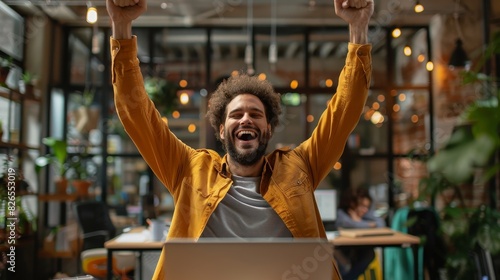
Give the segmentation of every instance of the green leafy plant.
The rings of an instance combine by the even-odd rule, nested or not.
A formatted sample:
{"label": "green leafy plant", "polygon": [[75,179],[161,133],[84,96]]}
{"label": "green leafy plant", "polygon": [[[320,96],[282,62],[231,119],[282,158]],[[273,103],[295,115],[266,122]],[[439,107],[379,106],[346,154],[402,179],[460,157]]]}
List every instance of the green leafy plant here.
{"label": "green leafy plant", "polygon": [[155,77],[146,77],[144,80],[145,85],[145,89],[147,93],[155,105],[159,112],[163,115],[167,115],[176,109],[178,105],[178,101],[177,92],[179,88],[176,84],[167,80],[161,78]]}
{"label": "green leafy plant", "polygon": [[484,204],[479,207],[467,207],[462,192],[463,188],[473,188],[479,185],[484,185],[500,172],[500,165],[497,159],[500,149],[500,110],[499,106],[500,94],[495,78],[479,71],[492,55],[500,55],[500,36],[496,36],[494,41],[487,48],[485,57],[478,64],[476,69],[462,73],[461,77],[464,84],[474,84],[481,90],[482,98],[478,99],[466,107],[459,119],[459,123],[442,149],[425,160],[430,175],[420,181],[421,196],[425,198],[429,197],[433,199],[440,195],[444,198],[444,206],[440,211],[443,236],[448,245],[446,268],[448,279],[474,279],[476,271],[470,255],[476,243],[488,249],[492,255],[500,255],[500,212],[489,205]]}
{"label": "green leafy plant", "polygon": [[74,179],[89,179],[97,173],[96,167],[92,160],[90,155],[83,148],[82,152],[70,155],[67,151],[68,147],[67,141],[51,137],[42,138],[42,143],[51,148],[51,152],[45,155],[38,157],[35,161],[35,170],[38,174],[42,168],[49,165],[53,165],[61,178]]}
{"label": "green leafy plant", "polygon": [[21,77],[21,78],[23,82],[27,85],[32,85],[34,84],[36,79],[36,75],[28,71],[24,71]]}
{"label": "green leafy plant", "polygon": [[67,145],[66,141],[51,137],[47,137],[42,139],[42,143],[49,147],[51,150],[51,152],[45,155],[36,158],[35,163],[35,170],[38,174],[42,168],[49,165],[53,165],[57,172],[60,177],[64,178],[66,174],[71,167],[68,161]]}

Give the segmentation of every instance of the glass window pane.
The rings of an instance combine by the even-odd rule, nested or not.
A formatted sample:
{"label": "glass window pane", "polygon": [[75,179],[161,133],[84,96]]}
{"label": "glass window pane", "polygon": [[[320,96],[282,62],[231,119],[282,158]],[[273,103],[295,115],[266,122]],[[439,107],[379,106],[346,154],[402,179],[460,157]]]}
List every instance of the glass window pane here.
{"label": "glass window pane", "polygon": [[282,100],[286,100],[286,96],[292,95],[296,96],[296,103],[285,101],[285,104],[282,104],[282,114],[280,117],[280,123],[276,128],[273,136],[267,149],[272,150],[279,147],[288,146],[292,148],[298,145],[305,140],[306,124],[306,101],[307,99],[304,94],[296,93],[287,93],[283,95]]}
{"label": "glass window pane", "polygon": [[427,30],[423,28],[421,29],[416,29],[404,28],[400,37],[392,40],[392,47],[394,52],[395,68],[393,80],[396,85],[416,85],[427,86],[429,82],[429,73],[426,69],[426,64],[429,59],[429,54],[427,44]]}
{"label": "glass window pane", "polygon": [[387,86],[388,82],[388,78],[387,62],[388,58],[387,55],[388,47],[386,41],[386,30],[381,29],[377,27],[376,29],[370,30],[369,40],[372,45],[372,70],[371,87],[383,87]]}
{"label": "glass window pane", "polygon": [[394,170],[395,174],[394,179],[394,183],[396,187],[395,194],[395,203],[397,207],[401,207],[407,205],[409,199],[414,199],[418,197],[419,185],[420,180],[427,175],[427,171],[425,162],[418,160],[414,160],[407,158],[398,158],[394,160]]}
{"label": "glass window pane", "polygon": [[351,163],[342,162],[343,165],[349,165],[352,169],[349,175],[351,182],[351,187],[365,187],[370,190],[370,194],[374,202],[375,209],[384,213],[388,207],[388,187],[387,183],[389,179],[388,177],[387,164],[386,159],[362,159],[358,157],[350,158]]}
{"label": "glass window pane", "polygon": [[[270,35],[270,29],[260,29],[256,30],[255,45],[255,60],[256,74],[265,73],[269,81],[276,87],[288,87],[291,81],[296,79],[299,87],[305,87],[304,60],[305,53],[304,42],[304,31],[298,28],[277,29],[276,42],[271,42],[273,38]],[[269,58],[269,48],[272,43],[276,44],[277,54],[277,59],[275,63],[270,63]]]}
{"label": "glass window pane", "polygon": [[310,35],[310,41],[308,47],[308,51],[310,62],[309,81],[311,87],[327,87],[337,83],[339,75],[344,65],[349,38],[349,34],[347,29],[343,28],[344,29],[328,30],[320,30],[312,31]]}
{"label": "glass window pane", "polygon": [[248,40],[247,30],[243,28],[239,28],[237,29],[213,29],[211,33],[211,53],[210,53],[212,65],[211,70],[211,75],[212,83],[216,84],[223,78],[230,76],[233,71],[242,72],[246,72],[247,68],[245,61],[245,50]]}
{"label": "glass window pane", "polygon": [[[140,177],[147,172],[147,165],[141,157],[118,157],[108,156],[107,161],[107,197],[109,205],[119,205],[138,206],[140,198],[139,195]],[[135,211],[130,211],[129,214],[139,214]]]}
{"label": "glass window pane", "polygon": [[168,29],[164,28],[159,32],[154,34],[154,48],[153,71],[150,75],[164,78],[168,80],[177,82],[181,80],[187,81],[187,86],[192,87],[200,87],[205,85],[206,77],[206,53],[205,55],[207,37],[205,29]]}
{"label": "glass window pane", "polygon": [[137,53],[140,64],[141,69],[143,76],[151,76],[152,71],[150,67],[151,60],[150,39],[149,40],[150,29],[142,28],[134,28],[132,32],[137,36],[137,43],[138,53]]}
{"label": "glass window pane", "polygon": [[181,90],[178,92],[180,100],[184,100],[185,104],[179,103],[177,109],[167,116],[169,126],[171,131],[182,141],[186,144],[194,148],[198,148],[205,147],[205,141],[203,135],[205,135],[204,128],[201,120],[204,118],[204,112],[206,104],[205,96],[202,96],[199,91],[189,90]]}
{"label": "glass window pane", "polygon": [[308,130],[307,132],[309,136],[316,126],[318,122],[320,117],[326,108],[328,103],[331,99],[333,95],[333,91],[332,93],[328,93],[324,94],[323,93],[313,94],[308,95],[307,99],[308,99],[309,112],[308,121]]}
{"label": "glass window pane", "polygon": [[355,153],[362,155],[368,155],[379,154],[388,152],[388,133],[386,101],[386,98],[383,91],[369,91],[368,99],[358,124],[350,136],[348,142],[348,147]]}
{"label": "glass window pane", "polygon": [[[93,89],[86,89],[83,91],[74,91],[69,94],[67,112],[68,127],[67,128],[67,136],[68,142],[71,142],[88,145],[87,141],[89,140],[89,135],[93,135],[93,139],[99,139],[103,136],[96,136],[96,134],[101,134],[100,120],[101,118],[101,106],[98,99],[103,94],[101,90],[92,88]],[[100,144],[100,140],[97,145],[98,147]]]}
{"label": "glass window pane", "polygon": [[2,141],[14,143],[19,143],[20,139],[21,119],[21,107],[19,101],[10,100],[8,97],[4,97],[6,93],[1,92],[0,101],[0,119],[2,122],[3,130]]}
{"label": "glass window pane", "polygon": [[394,123],[394,131],[393,135],[394,149],[394,154],[405,154],[414,148],[418,148],[423,150],[427,150],[430,137],[429,121],[429,113],[428,109],[429,103],[428,99],[429,95],[428,91],[424,90],[406,90],[396,92],[393,117]]}
{"label": "glass window pane", "polygon": [[76,28],[71,30],[68,41],[68,49],[70,52],[70,84],[85,84],[87,80],[87,74],[89,59],[91,52],[89,48],[89,44],[92,38],[92,29],[88,28]]}

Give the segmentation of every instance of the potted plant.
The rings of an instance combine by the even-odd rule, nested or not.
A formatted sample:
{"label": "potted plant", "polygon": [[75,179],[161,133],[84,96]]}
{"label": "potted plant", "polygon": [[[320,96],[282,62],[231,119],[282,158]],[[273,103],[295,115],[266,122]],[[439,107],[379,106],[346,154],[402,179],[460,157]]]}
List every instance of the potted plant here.
{"label": "potted plant", "polygon": [[42,139],[42,143],[49,147],[51,150],[51,152],[45,155],[36,158],[35,163],[35,169],[38,174],[42,168],[49,165],[53,166],[57,174],[57,178],[55,180],[56,188],[56,192],[61,194],[65,194],[68,185],[68,181],[66,177],[66,173],[71,169],[71,167],[68,161],[67,145],[66,141],[51,137],[47,137]]}
{"label": "potted plant", "polygon": [[88,190],[92,183],[91,178],[96,172],[96,168],[86,151],[85,146],[82,152],[70,155],[67,150],[68,146],[67,141],[50,137],[42,138],[42,143],[51,148],[51,153],[38,157],[35,161],[35,169],[37,173],[44,167],[48,165],[53,165],[58,175],[55,181],[56,187],[56,192],[64,194],[67,193],[67,188],[70,181],[75,190],[78,195],[84,196],[88,195]]}
{"label": "potted plant", "polygon": [[[500,256],[500,211],[487,203],[473,208],[467,206],[462,192],[468,188],[473,189],[479,187],[486,189],[485,185],[497,175],[498,179],[500,168],[499,160],[500,142],[500,110],[499,105],[500,91],[494,78],[477,71],[462,72],[462,81],[467,84],[475,84],[481,91],[483,96],[468,106],[460,117],[459,122],[444,147],[426,160],[429,176],[420,180],[421,196],[433,199],[439,196],[443,201],[444,206],[440,211],[442,233],[447,245],[446,272],[449,279],[475,279],[476,269],[470,255],[477,245],[489,250],[492,256]],[[487,48],[485,58],[478,64],[479,68],[493,55],[500,55],[500,35]]]}
{"label": "potted plant", "polygon": [[28,71],[26,71],[22,73],[21,79],[19,82],[19,86],[20,92],[24,94],[28,97],[31,98],[35,98],[34,89],[36,79],[36,75]]}
{"label": "potted plant", "polygon": [[69,161],[70,161],[71,170],[67,173],[71,181],[71,185],[74,187],[76,194],[82,197],[85,197],[89,195],[89,189],[93,182],[92,179],[95,174],[97,169],[94,163],[91,159],[91,156],[87,152],[85,147],[83,147],[83,150],[79,153],[71,156]]}
{"label": "potted plant", "polygon": [[0,57],[0,85],[5,85],[8,75],[12,66],[12,58],[10,57]]}

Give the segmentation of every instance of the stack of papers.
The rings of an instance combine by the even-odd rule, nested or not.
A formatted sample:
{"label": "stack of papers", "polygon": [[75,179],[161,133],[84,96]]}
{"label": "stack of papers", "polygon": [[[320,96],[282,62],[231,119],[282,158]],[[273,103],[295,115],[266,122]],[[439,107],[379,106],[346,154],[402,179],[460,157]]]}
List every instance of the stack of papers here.
{"label": "stack of papers", "polygon": [[143,232],[133,233],[124,233],[118,236],[116,240],[116,242],[143,242],[148,241],[152,238],[150,238],[150,234],[148,230],[144,230]]}
{"label": "stack of papers", "polygon": [[365,237],[380,236],[393,235],[394,231],[392,229],[383,227],[385,228],[380,228],[360,229],[340,229],[339,232],[340,236],[353,237]]}

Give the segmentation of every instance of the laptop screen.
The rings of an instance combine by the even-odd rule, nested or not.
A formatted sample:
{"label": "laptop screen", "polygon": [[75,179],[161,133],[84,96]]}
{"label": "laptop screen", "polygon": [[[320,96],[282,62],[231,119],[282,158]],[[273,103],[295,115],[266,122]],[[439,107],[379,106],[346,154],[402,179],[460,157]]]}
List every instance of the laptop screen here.
{"label": "laptop screen", "polygon": [[164,245],[164,266],[167,280],[196,280],[200,279],[235,280],[257,280],[298,279],[332,280],[333,264],[332,260],[333,246],[325,240],[313,239],[256,239],[244,240],[240,239],[202,238],[197,242],[192,240],[178,239],[168,240]]}
{"label": "laptop screen", "polygon": [[316,189],[314,193],[321,217],[323,222],[333,222],[336,220],[337,212],[337,191],[333,189]]}

